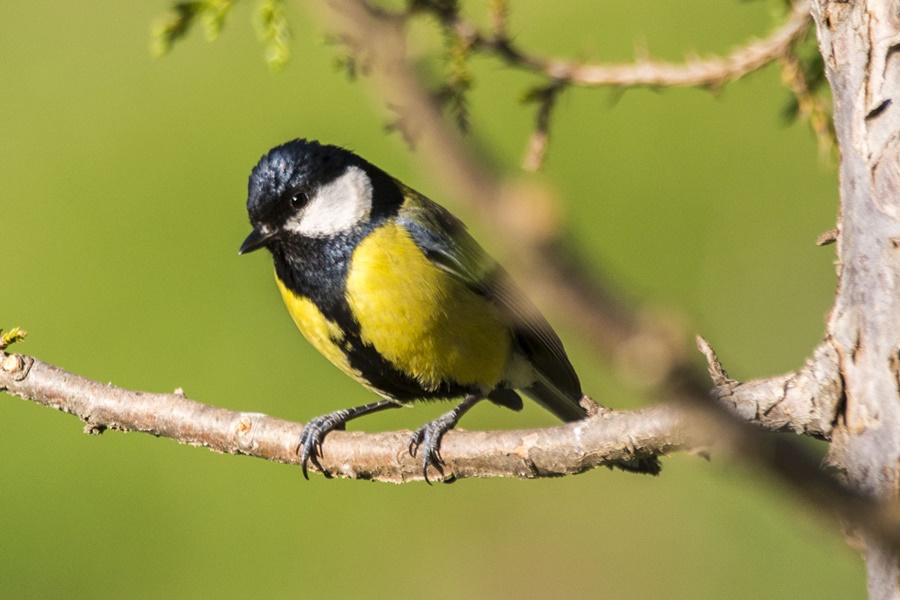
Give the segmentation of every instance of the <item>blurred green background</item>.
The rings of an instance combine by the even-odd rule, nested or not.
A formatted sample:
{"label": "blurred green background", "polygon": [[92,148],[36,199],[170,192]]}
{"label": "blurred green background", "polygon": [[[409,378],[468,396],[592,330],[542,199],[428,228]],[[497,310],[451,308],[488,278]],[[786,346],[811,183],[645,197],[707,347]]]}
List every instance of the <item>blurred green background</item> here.
{"label": "blurred green background", "polygon": [[[351,82],[334,70],[334,48],[323,44],[327,31],[297,5],[290,5],[295,57],[279,75],[268,72],[251,23],[253,4],[239,5],[218,41],[209,45],[198,31],[163,59],[150,58],[148,31],[168,7],[167,1],[50,3],[7,0],[0,7],[0,225],[2,236],[0,327],[24,326],[31,334],[19,350],[104,382],[156,392],[182,387],[190,397],[221,406],[302,421],[326,411],[370,401],[372,396],[329,365],[301,339],[280,303],[266,254],[237,257],[236,249],[249,230],[244,206],[247,174],[271,146],[302,135],[350,147],[437,200],[443,196],[401,141],[382,130],[388,117],[363,82]],[[140,434],[85,435],[72,417],[3,395],[0,406],[0,597],[257,597],[728,598],[864,597],[863,565],[830,522],[822,522],[764,474],[723,461],[678,455],[665,460],[661,478],[598,470],[578,477],[543,481],[469,480],[450,485],[388,485],[302,477],[298,468],[212,453]],[[833,226],[837,205],[837,172],[819,161],[815,139],[805,126],[785,123],[782,114],[788,98],[773,67],[714,94],[695,90],[610,92],[573,89],[561,98],[543,180],[557,187],[566,203],[574,237],[633,301],[684,316],[688,330],[708,336],[733,376],[745,379],[797,368],[820,338],[834,287],[833,250],[814,247],[815,236]],[[511,21],[521,43],[537,51],[613,60],[631,60],[636,44],[667,60],[725,51],[774,24],[767,3],[642,1],[629,3],[515,3]],[[517,103],[518,92],[536,80],[477,59],[472,128],[508,172],[517,169],[534,113]],[[589,393],[620,409],[654,401],[628,392],[565,326],[559,328]],[[521,416],[484,405],[465,419],[466,429],[552,425],[552,416],[530,406]],[[444,404],[372,417],[358,426],[370,430],[416,427],[448,407]]]}

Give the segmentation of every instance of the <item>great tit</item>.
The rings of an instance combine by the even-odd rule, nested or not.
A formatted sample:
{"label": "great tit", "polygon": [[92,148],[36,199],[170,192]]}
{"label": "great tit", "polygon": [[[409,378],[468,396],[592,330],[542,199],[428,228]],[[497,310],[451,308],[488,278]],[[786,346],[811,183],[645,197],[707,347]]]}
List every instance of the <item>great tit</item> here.
{"label": "great tit", "polygon": [[247,208],[253,229],[240,248],[240,255],[265,247],[273,254],[276,282],[289,313],[306,339],[339,369],[382,398],[376,402],[315,417],[304,427],[298,448],[305,477],[309,460],[318,467],[322,441],[327,433],[360,416],[422,400],[465,398],[456,408],[414,432],[408,450],[415,457],[419,451],[426,480],[429,465],[443,475],[439,451],[441,439],[472,406],[484,399],[516,411],[523,407],[518,389],[564,421],[584,419],[581,384],[556,333],[505,272],[468,234],[463,223],[445,209],[347,149],[298,138],[270,150],[255,166],[249,178]]}

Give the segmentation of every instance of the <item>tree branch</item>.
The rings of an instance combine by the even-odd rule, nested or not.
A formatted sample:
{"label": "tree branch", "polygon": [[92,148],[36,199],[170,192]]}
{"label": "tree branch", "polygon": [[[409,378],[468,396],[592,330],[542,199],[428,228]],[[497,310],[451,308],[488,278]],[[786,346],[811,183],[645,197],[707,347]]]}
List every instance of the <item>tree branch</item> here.
{"label": "tree branch", "polygon": [[814,354],[799,371],[779,376],[742,383],[729,378],[708,342],[700,337],[697,344],[707,360],[711,377],[715,385],[713,396],[745,421],[752,422],[772,431],[790,431],[826,440],[830,439],[832,430],[843,400],[843,386],[839,375],[839,355],[831,340],[826,340],[816,349]]}
{"label": "tree branch", "polygon": [[[271,461],[299,465],[298,443],[304,426],[258,413],[238,412],[199,403],[179,393],[161,394],[132,391],[90,380],[28,356],[0,353],[0,390],[76,416],[86,423],[85,432],[100,433],[107,429],[147,433],[223,453],[249,455]],[[544,477],[580,473],[599,466],[610,466],[668,453],[692,445],[709,445],[711,435],[689,437],[684,415],[668,406],[625,412],[614,412],[597,407],[590,420],[537,430],[474,432],[454,430],[445,435],[441,449],[446,477],[457,479],[475,477]],[[324,474],[394,483],[423,480],[421,461],[408,454],[411,431],[372,434],[337,431],[328,434],[320,461]]]}
{"label": "tree branch", "polygon": [[588,63],[558,58],[550,58],[527,52],[515,43],[509,31],[505,2],[497,3],[492,12],[492,27],[490,33],[479,30],[472,22],[457,14],[444,25],[453,30],[468,48],[483,54],[497,56],[508,65],[542,75],[549,80],[547,85],[532,92],[537,97],[538,111],[522,164],[524,171],[537,171],[542,167],[549,140],[549,122],[558,94],[571,85],[586,87],[705,87],[716,89],[741,78],[777,60],[781,62],[784,80],[796,97],[801,117],[808,118],[819,140],[823,155],[830,149],[832,141],[830,121],[820,100],[809,93],[803,73],[791,51],[794,44],[809,28],[811,22],[809,0],[794,0],[785,23],[763,39],[747,43],[725,56],[705,59],[689,59],[681,64],[644,59],[625,64]]}
{"label": "tree branch", "polygon": [[701,60],[688,60],[683,63],[675,63],[647,60],[618,65],[585,63],[563,59],[549,58],[526,52],[514,44],[507,28],[505,19],[490,34],[480,31],[469,21],[459,18],[454,23],[457,33],[467,39],[474,50],[499,56],[510,65],[544,75],[550,79],[580,86],[655,87],[718,87],[747,75],[788,54],[791,46],[806,30],[810,22],[809,0],[795,0],[791,6],[787,21],[764,39],[748,43],[725,56]]}
{"label": "tree branch", "polygon": [[[598,408],[584,421],[536,430],[488,431],[451,430],[445,437],[441,447],[445,480],[478,477],[539,478],[581,473],[599,466],[611,466],[681,450],[702,450],[711,445],[767,466],[783,480],[795,483],[805,498],[827,514],[835,513],[893,547],[900,547],[900,516],[893,505],[881,505],[866,496],[855,493],[817,469],[813,458],[795,451],[792,440],[783,436],[763,436],[727,413],[704,410],[693,404],[666,404],[640,410],[619,412]],[[257,413],[238,412],[206,405],[186,398],[182,393],[160,394],[132,391],[90,380],[28,356],[0,353],[0,390],[73,415],[86,422],[85,432],[98,434],[107,429],[141,432],[224,453],[249,455],[272,461],[299,465],[297,446],[303,426]],[[320,462],[326,475],[395,483],[423,480],[421,463],[408,454],[410,431],[369,434],[361,432],[333,431],[326,437]]]}

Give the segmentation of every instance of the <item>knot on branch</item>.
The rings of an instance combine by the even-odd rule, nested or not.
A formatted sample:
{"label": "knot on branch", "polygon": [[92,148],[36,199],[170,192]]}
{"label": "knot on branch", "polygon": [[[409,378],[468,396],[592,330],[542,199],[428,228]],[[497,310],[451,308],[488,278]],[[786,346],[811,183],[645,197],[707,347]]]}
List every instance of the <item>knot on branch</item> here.
{"label": "knot on branch", "polygon": [[33,362],[31,357],[15,354],[6,354],[0,351],[0,368],[6,373],[15,381],[21,381],[26,378]]}
{"label": "knot on branch", "polygon": [[840,376],[838,352],[829,339],[824,340],[815,350],[813,355],[799,371],[771,378],[741,382],[730,378],[709,343],[704,338],[697,336],[698,347],[707,360],[709,373],[714,384],[713,397],[726,406],[739,417],[774,431],[790,431],[826,440],[830,439],[833,426],[843,398],[843,384]]}

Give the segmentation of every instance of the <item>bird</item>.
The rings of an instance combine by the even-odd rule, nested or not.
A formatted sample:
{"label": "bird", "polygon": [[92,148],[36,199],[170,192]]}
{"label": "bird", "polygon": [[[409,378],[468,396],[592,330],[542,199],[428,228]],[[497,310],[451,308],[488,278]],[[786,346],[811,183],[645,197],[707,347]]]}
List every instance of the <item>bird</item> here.
{"label": "bird", "polygon": [[319,461],[325,436],[359,417],[421,401],[462,399],[452,410],[419,428],[411,437],[408,450],[421,464],[424,479],[430,484],[429,466],[443,476],[440,441],[472,407],[484,400],[519,412],[523,407],[520,391],[563,421],[572,422],[586,418],[581,383],[556,332],[500,265],[474,240],[460,220],[443,207],[349,150],[313,140],[296,139],[270,149],[253,168],[248,181],[247,209],[252,230],[238,250],[241,255],[266,247],[273,257],[276,283],[288,312],[305,338],[335,366],[379,397],[377,401],[313,418],[305,424],[297,447],[305,478],[309,462],[324,473]]}

